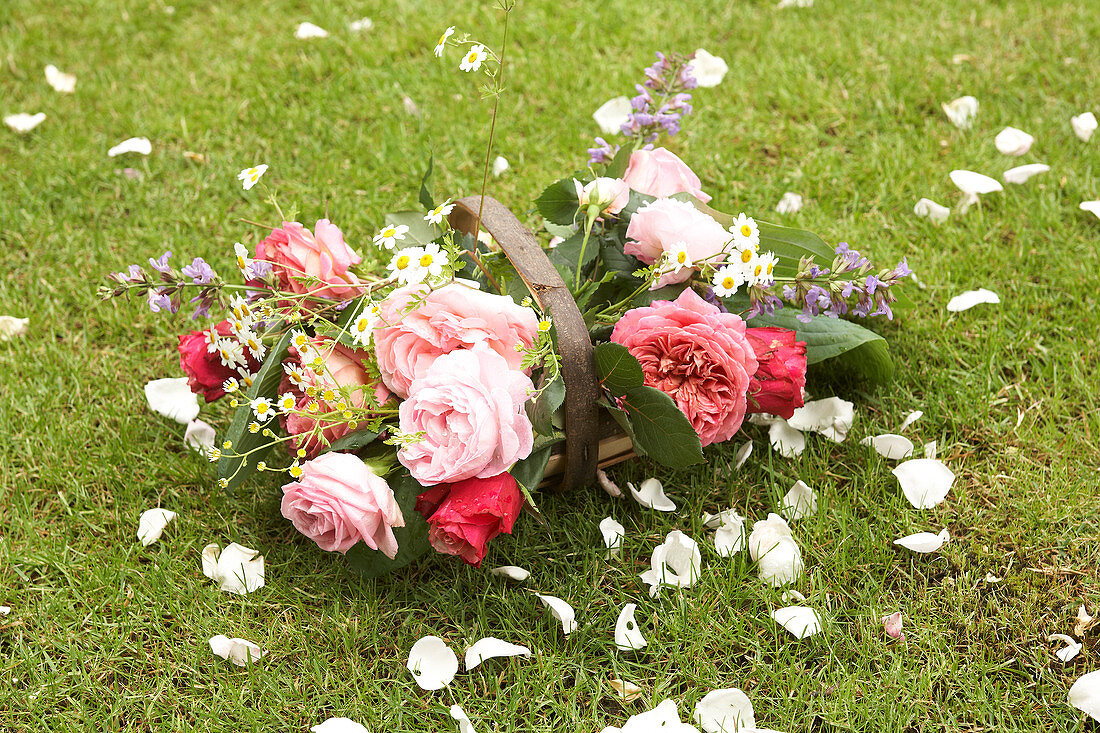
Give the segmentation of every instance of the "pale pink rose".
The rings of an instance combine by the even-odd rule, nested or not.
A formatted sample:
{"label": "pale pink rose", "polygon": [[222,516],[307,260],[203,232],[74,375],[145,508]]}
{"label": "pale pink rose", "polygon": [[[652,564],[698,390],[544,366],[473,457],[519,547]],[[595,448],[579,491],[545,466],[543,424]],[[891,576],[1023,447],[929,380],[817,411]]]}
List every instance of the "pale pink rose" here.
{"label": "pale pink rose", "polygon": [[[269,262],[281,289],[299,294],[312,293],[329,299],[348,300],[362,294],[362,282],[348,269],[362,260],[344,241],[341,231],[327,219],[317,220],[314,234],[297,222],[284,222],[282,228],[276,228],[261,242],[256,245],[255,258]],[[308,285],[297,278],[305,276],[316,277],[319,281]]]}
{"label": "pale pink rose", "polygon": [[629,310],[617,323],[612,334],[612,341],[623,345],[641,364],[646,384],[668,394],[690,421],[704,446],[730,439],[741,426],[747,407],[747,392],[750,381],[758,366],[753,349],[745,335],[745,324],[738,315],[721,311],[688,288],[674,301],[655,301],[649,306]]}
{"label": "pale pink rose", "polygon": [[458,283],[454,283],[429,293],[411,312],[405,312],[415,298],[425,292],[425,286],[413,286],[395,290],[382,303],[379,323],[374,332],[375,349],[383,383],[400,397],[408,397],[412,381],[425,374],[439,356],[460,349],[470,349],[481,344],[502,356],[509,370],[519,370],[522,356],[516,349],[517,345],[531,346],[537,334],[537,318],[532,310],[519,305],[510,297],[483,292]]}
{"label": "pale pink rose", "polygon": [[665,198],[651,202],[634,213],[630,219],[624,251],[647,264],[651,264],[661,258],[663,254],[682,243],[695,266],[682,268],[677,272],[667,271],[661,275],[654,288],[686,281],[697,271],[699,265],[705,261],[717,267],[723,263],[724,257],[722,253],[731,237],[727,230],[713,218],[697,209],[691,203]]}
{"label": "pale pink rose", "polygon": [[282,486],[281,513],[303,534],[311,539],[323,550],[345,553],[361,540],[372,549],[379,550],[392,559],[397,554],[398,544],[392,528],[405,526],[405,521],[393,493],[387,482],[354,454],[340,453],[327,453],[304,464],[299,480]]}
{"label": "pale pink rose", "polygon": [[675,154],[665,148],[657,148],[652,150],[638,150],[632,154],[623,178],[630,188],[640,193],[656,197],[668,197],[678,193],[688,193],[704,203],[710,202],[711,197],[702,191],[700,178]]}
{"label": "pale pink rose", "polygon": [[601,213],[611,216],[617,216],[629,201],[630,193],[630,188],[624,180],[606,177],[599,177],[583,186],[575,179],[579,202],[582,208],[592,204],[601,205]]}
{"label": "pale pink rose", "polygon": [[424,375],[413,380],[409,396],[399,407],[400,431],[406,434],[424,432],[423,438],[402,448],[397,458],[422,485],[452,483],[471,478],[487,478],[504,472],[516,461],[529,456],[533,443],[533,431],[524,406],[533,388],[530,378],[509,366],[502,357],[484,346],[471,350],[460,350],[438,357]]}

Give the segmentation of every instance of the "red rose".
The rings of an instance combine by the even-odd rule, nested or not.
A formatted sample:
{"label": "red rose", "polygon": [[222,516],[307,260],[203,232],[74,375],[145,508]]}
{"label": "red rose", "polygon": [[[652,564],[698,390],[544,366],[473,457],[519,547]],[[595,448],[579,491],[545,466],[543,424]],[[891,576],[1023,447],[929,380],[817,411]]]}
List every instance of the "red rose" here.
{"label": "red rose", "polygon": [[472,478],[457,483],[438,485],[421,494],[416,501],[415,509],[426,518],[429,524],[429,541],[436,550],[445,554],[456,555],[469,564],[479,566],[485,555],[488,542],[502,532],[510,534],[524,501],[515,479],[507,472],[488,478]]}
{"label": "red rose", "polygon": [[755,353],[759,367],[751,378],[748,393],[748,413],[771,413],[789,420],[796,408],[803,406],[803,389],[806,379],[806,343],[795,340],[795,332],[787,329],[772,327],[746,329],[746,336]]}
{"label": "red rose", "polygon": [[[207,348],[210,344],[209,335],[214,330],[219,338],[231,337],[232,332],[228,321],[224,320],[212,329],[189,332],[178,337],[178,352],[180,356],[180,364],[188,379],[188,385],[193,393],[203,395],[208,403],[224,396],[223,382],[230,378],[239,376],[237,370],[223,365],[217,351]],[[253,373],[259,369],[260,363],[248,356],[248,369]]]}

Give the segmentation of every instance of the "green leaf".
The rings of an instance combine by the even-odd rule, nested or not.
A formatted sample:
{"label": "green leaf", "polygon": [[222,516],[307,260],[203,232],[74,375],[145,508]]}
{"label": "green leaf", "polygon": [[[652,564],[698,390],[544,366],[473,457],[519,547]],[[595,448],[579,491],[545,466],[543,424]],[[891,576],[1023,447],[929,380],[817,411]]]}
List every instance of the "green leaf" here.
{"label": "green leaf", "polygon": [[644,449],[640,446],[632,424],[626,412],[614,405],[604,400],[600,400],[598,404],[605,408],[615,421],[630,439],[638,456],[647,457]]}
{"label": "green leaf", "polygon": [[409,230],[405,235],[404,239],[398,241],[396,249],[412,246],[423,246],[435,240],[441,233],[439,228],[426,222],[422,212],[414,211],[403,211],[385,214],[384,220],[387,224],[408,226]]}
{"label": "green leaf", "polygon": [[703,458],[700,439],[685,415],[668,395],[652,387],[642,386],[628,390],[620,399],[633,427],[637,443],[651,458],[670,468],[680,468],[699,463]]}
{"label": "green leaf", "polygon": [[634,151],[634,147],[631,144],[620,148],[605,169],[604,176],[611,178],[622,178],[629,164],[630,158]]}
{"label": "green leaf", "polygon": [[690,284],[690,282],[669,285],[653,290],[647,290],[642,292],[631,301],[630,308],[637,308],[651,305],[655,300],[662,300],[673,301],[677,299]]}
{"label": "green leaf", "polygon": [[421,205],[427,211],[432,211],[435,207],[434,200],[429,190],[434,164],[434,155],[430,155],[427,168],[422,178],[419,194],[419,201]]}
{"label": "green leaf", "polygon": [[[257,463],[265,458],[270,451],[275,439],[265,436],[262,430],[252,434],[247,427],[254,420],[249,401],[262,397],[275,401],[283,374],[282,363],[288,352],[292,334],[288,331],[270,350],[247,395],[243,396],[224,439],[231,442],[233,455],[223,454],[218,463],[218,477],[229,481],[226,490],[233,490],[255,472]],[[267,427],[277,425],[273,418],[267,423]]]}
{"label": "green leaf", "polygon": [[563,378],[559,375],[541,391],[537,399],[528,403],[527,410],[529,417],[536,432],[543,435],[549,435],[553,430],[553,416],[563,402],[566,395],[566,390]]}
{"label": "green leaf", "polygon": [[613,271],[620,275],[625,275],[634,283],[638,282],[633,273],[643,267],[642,263],[636,258],[624,252],[621,242],[606,237],[601,239],[600,246],[600,253],[603,264],[609,271]]}
{"label": "green leaf", "polygon": [[428,537],[428,523],[415,509],[415,503],[419,494],[424,491],[424,487],[414,480],[405,470],[388,478],[389,487],[393,490],[406,525],[393,530],[398,543],[398,552],[392,560],[379,550],[372,550],[361,541],[348,551],[345,557],[352,568],[367,578],[375,578],[406,566],[426,553],[430,548]]}
{"label": "green leaf", "polygon": [[521,487],[526,490],[525,494],[536,492],[543,478],[552,450],[552,445],[548,444],[536,449],[526,458],[515,463],[509,472]]}
{"label": "green leaf", "polygon": [[555,224],[547,220],[544,220],[544,227],[552,237],[561,237],[564,239],[571,237],[576,231],[573,226],[561,225]]}
{"label": "green leaf", "polygon": [[[580,230],[573,234],[548,252],[548,257],[553,264],[565,266],[575,270],[581,255],[581,246],[584,241],[584,231]],[[586,269],[599,253],[600,249],[596,236],[594,234],[589,237],[584,253],[584,258],[581,264],[582,270]]]}
{"label": "green leaf", "polygon": [[894,367],[886,340],[878,334],[851,321],[823,316],[815,316],[807,323],[801,323],[791,309],[781,309],[773,316],[762,315],[752,319],[749,323],[752,327],[773,326],[795,330],[797,339],[807,343],[807,363],[812,364],[833,358],[839,358],[839,364],[845,371],[856,374],[874,383],[885,384],[893,378]]}
{"label": "green leaf", "polygon": [[550,185],[536,200],[537,207],[541,215],[552,223],[560,225],[570,225],[574,223],[579,207],[579,202],[575,185],[572,178],[564,178]]}
{"label": "green leaf", "polygon": [[360,429],[345,435],[332,443],[326,448],[324,452],[337,451],[348,451],[353,452],[358,450],[373,442],[378,437],[378,433],[365,429]]}
{"label": "green leaf", "polygon": [[644,375],[638,360],[623,346],[613,342],[596,344],[594,351],[595,362],[601,385],[616,395],[621,395],[634,388],[642,386],[644,382]]}

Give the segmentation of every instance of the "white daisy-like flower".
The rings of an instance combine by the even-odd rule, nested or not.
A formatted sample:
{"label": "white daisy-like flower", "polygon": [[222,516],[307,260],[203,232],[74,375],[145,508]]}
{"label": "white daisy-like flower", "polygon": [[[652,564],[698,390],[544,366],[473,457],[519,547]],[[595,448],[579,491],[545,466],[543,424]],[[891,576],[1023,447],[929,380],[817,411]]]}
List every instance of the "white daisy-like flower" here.
{"label": "white daisy-like flower", "polygon": [[726,265],[715,272],[712,282],[715,294],[720,297],[731,297],[745,281],[744,275],[740,268],[735,265]]}
{"label": "white daisy-like flower", "polygon": [[238,176],[238,180],[242,181],[244,190],[249,190],[254,187],[267,170],[269,166],[266,164],[260,164],[260,165],[245,169],[240,172]]}
{"label": "white daisy-like flower", "polygon": [[679,241],[672,246],[665,254],[666,262],[664,266],[667,272],[678,273],[683,269],[693,267],[692,259],[685,242]]}
{"label": "white daisy-like flower", "polygon": [[253,261],[249,256],[249,252],[246,246],[237,241],[234,246],[236,258],[237,267],[246,278],[252,278],[252,265]]}
{"label": "white daisy-like flower", "polygon": [[443,269],[448,263],[448,257],[446,252],[441,251],[439,245],[433,242],[425,246],[421,251],[417,264],[423,270],[432,278],[437,278],[441,276]]}
{"label": "white daisy-like flower", "polygon": [[304,390],[308,383],[308,381],[302,370],[295,366],[290,364],[283,364],[284,372],[287,376],[291,384],[297,388]]}
{"label": "white daisy-like flower", "polygon": [[748,286],[765,286],[773,280],[772,276],[767,274],[767,263],[764,258],[767,255],[761,255],[753,258],[745,271]]}
{"label": "white daisy-like flower", "polygon": [[230,377],[223,382],[222,387],[224,392],[229,393],[233,393],[237,391],[240,387],[238,380],[234,377]]}
{"label": "white daisy-like flower", "polygon": [[771,251],[758,256],[756,266],[762,268],[758,275],[754,266],[754,274],[757,278],[757,282],[753,284],[768,286],[775,282],[774,269],[778,261],[777,257]]}
{"label": "white daisy-like flower", "polygon": [[237,371],[241,378],[241,383],[247,388],[251,388],[254,383],[255,375],[248,370],[247,366],[243,365],[238,367],[237,366]]}
{"label": "white daisy-like flower", "polygon": [[442,34],[434,49],[434,54],[437,58],[441,58],[442,56],[448,40],[455,32],[455,26],[449,26]]}
{"label": "white daisy-like flower", "polygon": [[485,48],[482,44],[474,44],[466,53],[460,63],[460,70],[467,72],[473,72],[479,70],[483,62],[487,59],[488,55]]}
{"label": "white daisy-like flower", "polygon": [[254,358],[262,362],[268,350],[261,340],[258,335],[251,331],[247,331],[240,336],[241,342],[249,351]]}
{"label": "white daisy-like flower", "polygon": [[736,244],[749,243],[755,246],[759,244],[760,238],[758,226],[753,218],[747,216],[743,213],[740,213],[729,228],[729,230],[734,236]]}
{"label": "white daisy-like flower", "polygon": [[297,401],[294,394],[289,392],[285,392],[278,398],[277,405],[279,410],[284,413],[287,413],[295,409]]}
{"label": "white daisy-like flower", "polygon": [[293,330],[291,333],[291,346],[300,353],[309,349],[311,344],[309,336],[300,330]]}
{"label": "white daisy-like flower", "polygon": [[727,263],[736,265],[746,272],[757,255],[758,249],[757,245],[747,241],[738,242],[735,238],[733,245],[733,252],[727,257]]}
{"label": "white daisy-like flower", "polygon": [[218,352],[219,342],[219,335],[215,329],[211,328],[204,332],[204,341],[205,339],[207,353],[212,354]]}
{"label": "white daisy-like flower", "polygon": [[441,225],[444,218],[448,216],[453,211],[454,205],[449,199],[428,212],[424,217],[425,221],[432,225]]}
{"label": "white daisy-like flower", "polygon": [[385,249],[393,249],[398,241],[403,240],[410,227],[406,225],[386,225],[373,237],[373,242],[378,246]]}
{"label": "white daisy-like flower", "polygon": [[271,418],[275,413],[275,408],[269,399],[260,397],[250,401],[250,406],[258,421],[265,422]]}
{"label": "white daisy-like flower", "polygon": [[245,361],[242,347],[240,343],[228,339],[224,339],[219,342],[218,353],[222,365],[228,368],[235,368],[239,365],[243,365]]}
{"label": "white daisy-like flower", "polygon": [[350,331],[353,340],[364,347],[369,346],[372,338],[373,330],[378,320],[379,309],[377,305],[368,305],[352,324]]}
{"label": "white daisy-like flower", "polygon": [[[243,321],[250,318],[252,314],[251,310],[246,300],[241,295],[236,295],[231,298],[230,303],[230,312],[233,317],[238,320]],[[238,244],[237,247],[243,247],[243,245]],[[244,253],[247,254],[247,249]]]}
{"label": "white daisy-like flower", "polygon": [[417,246],[400,250],[386,267],[401,284],[416,284],[421,283],[428,272],[419,266],[421,256],[425,251]]}

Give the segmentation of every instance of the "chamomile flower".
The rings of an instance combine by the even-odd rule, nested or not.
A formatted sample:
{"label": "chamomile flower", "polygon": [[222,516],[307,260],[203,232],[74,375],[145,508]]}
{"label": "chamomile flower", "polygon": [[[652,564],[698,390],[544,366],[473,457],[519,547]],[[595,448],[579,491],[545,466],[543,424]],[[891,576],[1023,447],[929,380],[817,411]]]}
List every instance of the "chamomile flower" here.
{"label": "chamomile flower", "polygon": [[222,388],[225,393],[230,394],[238,391],[240,387],[238,380],[231,376],[222,383]]}
{"label": "chamomile flower", "polygon": [[455,32],[455,26],[450,26],[442,34],[434,49],[434,54],[437,58],[441,58],[442,56],[448,40]]}
{"label": "chamomile flower", "polygon": [[449,199],[428,212],[424,217],[425,221],[432,225],[441,225],[444,218],[448,216],[454,210],[454,205]]}
{"label": "chamomile flower", "polygon": [[539,333],[544,333],[549,332],[552,326],[552,322],[550,318],[539,320],[537,328]]}
{"label": "chamomile flower", "polygon": [[230,312],[233,317],[240,321],[250,320],[252,316],[252,311],[246,300],[241,295],[236,295],[231,298],[230,303]]}
{"label": "chamomile flower", "polygon": [[246,367],[242,366],[243,367],[238,367],[237,371],[241,378],[241,382],[244,387],[251,388],[254,383],[255,375],[249,372]]}
{"label": "chamomile flower", "polygon": [[237,267],[244,276],[250,279],[252,276],[252,267],[253,261],[249,256],[249,252],[246,246],[237,241],[234,246]]}
{"label": "chamomile flower", "polygon": [[485,48],[482,44],[474,44],[466,53],[460,63],[460,70],[467,72],[473,72],[479,70],[483,62],[487,59],[488,55]]}
{"label": "chamomile flower", "polygon": [[750,283],[755,286],[768,286],[774,282],[774,268],[778,260],[773,253],[768,252],[757,257],[753,263],[750,273],[752,277]]}
{"label": "chamomile flower", "polygon": [[255,421],[248,424],[248,429],[250,433],[255,434],[259,433],[261,429],[261,425]]}
{"label": "chamomile flower", "polygon": [[222,456],[221,450],[217,447],[211,446],[207,452],[207,457],[210,462],[215,462],[219,461]]}
{"label": "chamomile flower", "polygon": [[289,392],[284,393],[278,398],[277,405],[279,409],[282,413],[287,413],[295,409],[297,401],[294,394]]}
{"label": "chamomile flower", "polygon": [[311,341],[309,336],[300,330],[293,330],[291,333],[291,340],[290,345],[300,354],[308,351],[311,346]]}
{"label": "chamomile flower", "polygon": [[300,478],[303,474],[303,470],[300,465],[298,461],[294,461],[288,470],[289,474],[295,479]]}
{"label": "chamomile flower", "polygon": [[740,268],[735,265],[726,265],[717,270],[713,277],[712,284],[716,295],[720,297],[728,297],[734,295],[737,290],[745,281],[744,275]]}
{"label": "chamomile flower", "polygon": [[244,190],[251,190],[268,169],[268,164],[260,164],[260,165],[245,169],[240,172],[238,176],[238,180],[242,181]]}
{"label": "chamomile flower", "polygon": [[433,242],[425,246],[421,251],[418,261],[418,266],[432,278],[437,278],[441,276],[443,269],[448,263],[448,257],[446,253],[440,250],[439,245]]}
{"label": "chamomile flower", "polygon": [[284,372],[293,386],[299,389],[303,389],[307,386],[308,381],[304,373],[297,367],[291,364],[283,364]]}
{"label": "chamomile flower", "polygon": [[332,388],[328,388],[323,391],[321,395],[321,399],[325,402],[331,404],[335,402],[337,398],[336,392]]}
{"label": "chamomile flower", "polygon": [[241,344],[228,339],[219,340],[218,353],[222,365],[228,368],[234,368],[245,363],[243,351]]}
{"label": "chamomile flower", "polygon": [[262,423],[268,421],[275,413],[275,408],[269,399],[261,397],[249,401],[250,406],[258,421]]}
{"label": "chamomile flower", "polygon": [[353,323],[350,330],[352,338],[355,342],[365,347],[370,345],[374,328],[379,319],[379,308],[375,305],[368,305]]}
{"label": "chamomile flower", "polygon": [[738,242],[735,238],[733,253],[728,256],[727,261],[730,264],[735,264],[747,271],[757,254],[758,246],[747,241]]}
{"label": "chamomile flower", "polygon": [[388,249],[393,249],[398,241],[405,239],[405,236],[409,229],[408,225],[397,225],[387,224],[374,236],[373,242],[381,248]]}
{"label": "chamomile flower", "polygon": [[663,268],[667,272],[674,273],[678,273],[683,269],[693,267],[693,261],[688,251],[686,242],[681,241],[674,244],[672,248],[665,253],[665,261]]}
{"label": "chamomile flower", "polygon": [[241,342],[249,351],[254,358],[258,361],[262,361],[267,353],[267,348],[256,334],[250,330],[240,335]]}
{"label": "chamomile flower", "polygon": [[746,242],[755,246],[759,244],[760,239],[759,232],[759,228],[754,219],[745,215],[744,213],[740,213],[729,228],[730,233],[734,235],[736,243]]}
{"label": "chamomile flower", "polygon": [[416,284],[421,283],[427,273],[419,264],[421,256],[424,252],[421,248],[411,247],[399,251],[390,262],[387,268],[401,284]]}
{"label": "chamomile flower", "polygon": [[205,339],[207,353],[212,354],[218,352],[219,340],[219,335],[215,329],[211,328],[204,332],[204,341]]}

